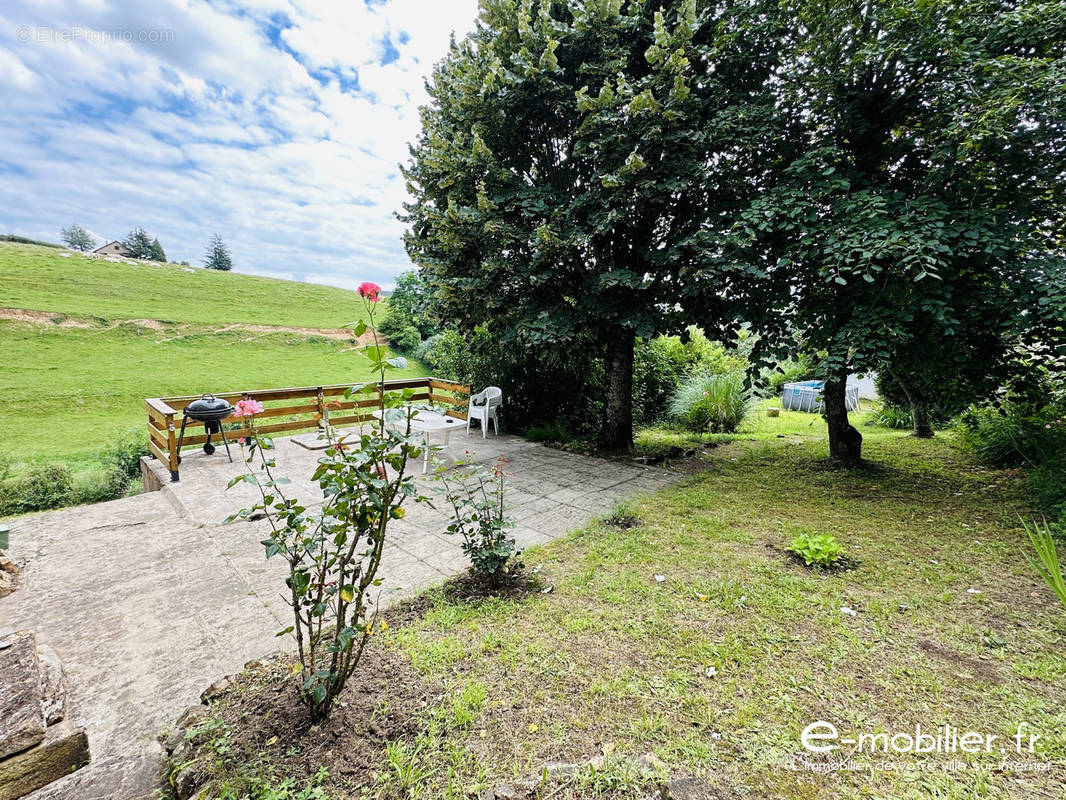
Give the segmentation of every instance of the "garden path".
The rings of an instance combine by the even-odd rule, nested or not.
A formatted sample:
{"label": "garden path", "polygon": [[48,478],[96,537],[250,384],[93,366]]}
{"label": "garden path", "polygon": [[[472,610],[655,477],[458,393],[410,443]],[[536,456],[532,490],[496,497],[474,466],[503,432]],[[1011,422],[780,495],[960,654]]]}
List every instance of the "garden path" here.
{"label": "garden path", "polygon": [[[29,628],[57,652],[67,673],[74,718],[88,728],[93,763],[31,796],[35,800],[139,800],[153,796],[160,760],[158,736],[214,679],[240,670],[247,661],[268,655],[286,644],[273,634],[287,624],[281,565],[263,558],[264,521],[220,525],[222,518],[253,499],[255,488],[243,483],[226,492],[226,482],[244,466],[239,457],[231,465],[221,448],[212,456],[190,451],[183,461],[180,482],[173,484],[159,462],[147,462],[163,490],[102,504],[61,510],[18,520],[12,526],[10,555],[23,567],[19,589],[0,601],[0,632]],[[678,477],[662,470],[563,452],[513,436],[488,437],[454,434],[450,454],[489,464],[500,454],[509,459],[508,502],[516,527],[512,533],[522,548],[551,541],[630,497],[657,491]],[[456,539],[441,534],[447,519],[443,511],[412,504],[405,519],[393,522],[382,571],[385,581],[378,601],[386,606],[463,570],[466,563]],[[285,439],[277,439],[279,472],[293,478],[292,490],[301,498],[319,497],[308,478],[320,453]]]}

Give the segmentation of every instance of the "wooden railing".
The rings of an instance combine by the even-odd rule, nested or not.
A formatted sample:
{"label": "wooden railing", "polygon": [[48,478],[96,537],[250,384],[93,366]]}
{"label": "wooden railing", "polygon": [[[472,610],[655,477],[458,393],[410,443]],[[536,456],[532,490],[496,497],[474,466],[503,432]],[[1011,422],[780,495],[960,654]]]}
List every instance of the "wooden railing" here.
{"label": "wooden railing", "polygon": [[[381,406],[377,390],[372,394],[360,393],[357,399],[345,399],[344,395],[351,387],[351,383],[324,386],[299,387],[218,393],[214,396],[234,403],[241,399],[255,399],[264,405],[264,411],[256,414],[257,430],[262,433],[274,433],[321,428],[326,420],[334,427],[363,423],[372,419],[372,410]],[[172,481],[178,481],[180,458],[178,441],[182,420],[182,410],[202,395],[146,398],[147,424],[149,436],[149,449],[153,456],[168,466]],[[426,402],[439,407],[443,414],[466,420],[470,386],[432,378],[385,381],[385,392],[409,388],[415,390],[410,402]],[[189,419],[181,449],[204,444],[208,438],[201,423]],[[250,430],[238,419],[231,416],[223,420],[229,441],[250,435]],[[232,423],[241,424],[239,428],[229,427]],[[280,421],[263,422],[275,418]]]}

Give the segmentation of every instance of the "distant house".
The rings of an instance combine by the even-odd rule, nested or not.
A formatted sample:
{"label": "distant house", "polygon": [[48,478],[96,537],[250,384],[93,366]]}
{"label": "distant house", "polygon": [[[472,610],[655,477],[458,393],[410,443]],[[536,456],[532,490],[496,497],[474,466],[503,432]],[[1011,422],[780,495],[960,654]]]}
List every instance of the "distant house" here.
{"label": "distant house", "polygon": [[93,251],[94,254],[105,255],[111,255],[123,257],[132,257],[132,253],[128,249],[121,241],[112,241]]}

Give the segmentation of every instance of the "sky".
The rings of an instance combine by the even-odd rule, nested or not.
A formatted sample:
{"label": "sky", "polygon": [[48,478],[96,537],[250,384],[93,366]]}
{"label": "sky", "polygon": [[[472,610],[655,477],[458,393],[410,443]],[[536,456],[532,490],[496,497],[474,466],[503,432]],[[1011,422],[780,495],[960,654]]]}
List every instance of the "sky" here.
{"label": "sky", "polygon": [[0,13],[0,231],[58,242],[60,229],[76,221],[105,243],[139,226],[159,238],[170,260],[201,264],[211,235],[219,232],[231,248],[236,271],[348,287],[370,280],[390,288],[397,274],[412,267],[402,245],[403,225],[395,217],[407,195],[399,168],[419,130],[418,107],[428,101],[423,84],[434,63],[445,55],[452,31],[459,39],[474,28],[477,0],[3,0]]}

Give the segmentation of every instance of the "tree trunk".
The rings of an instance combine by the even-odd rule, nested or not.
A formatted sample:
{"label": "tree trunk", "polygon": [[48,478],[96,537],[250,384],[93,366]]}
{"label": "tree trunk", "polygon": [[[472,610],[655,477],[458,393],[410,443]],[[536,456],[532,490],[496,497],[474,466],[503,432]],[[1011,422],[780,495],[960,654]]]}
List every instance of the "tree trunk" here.
{"label": "tree trunk", "polygon": [[632,446],[633,438],[632,391],[635,335],[632,330],[622,329],[617,331],[606,344],[605,362],[606,384],[606,403],[604,423],[600,443],[603,448],[611,450],[629,450]]}
{"label": "tree trunk", "polygon": [[911,408],[912,413],[913,435],[920,438],[934,438],[934,432],[932,427],[929,403],[921,393],[908,387],[908,385],[893,374],[892,376],[902,389]]}
{"label": "tree trunk", "polygon": [[921,399],[914,396],[909,392],[913,421],[913,435],[920,438],[934,438],[934,431],[932,426],[930,408],[928,403]]}
{"label": "tree trunk", "polygon": [[833,461],[844,467],[854,467],[861,464],[862,436],[849,422],[846,401],[846,375],[833,377],[826,381],[823,392],[824,414],[828,427],[830,456]]}

